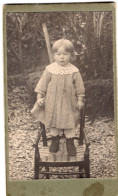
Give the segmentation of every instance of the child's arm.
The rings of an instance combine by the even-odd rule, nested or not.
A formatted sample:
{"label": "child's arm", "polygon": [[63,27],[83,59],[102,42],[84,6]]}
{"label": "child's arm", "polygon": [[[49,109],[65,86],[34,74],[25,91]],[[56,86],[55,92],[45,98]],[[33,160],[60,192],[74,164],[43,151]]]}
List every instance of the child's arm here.
{"label": "child's arm", "polygon": [[77,103],[77,107],[80,111],[84,106],[85,93],[85,89],[82,77],[81,76],[80,72],[76,72],[78,73],[75,73],[75,83],[76,95],[78,99]]}
{"label": "child's arm", "polygon": [[77,105],[77,109],[81,110],[82,108],[83,110],[84,104],[84,96],[79,96],[78,99]]}
{"label": "child's arm", "polygon": [[40,106],[44,106],[44,100],[47,90],[48,85],[50,81],[51,77],[50,73],[46,70],[44,70],[43,74],[37,85],[35,89],[35,91],[37,94],[37,104]]}
{"label": "child's arm", "polygon": [[40,106],[44,106],[44,95],[39,93],[37,95],[37,104]]}
{"label": "child's arm", "polygon": [[39,96],[38,94],[39,98],[43,98],[41,96],[43,95],[44,97],[47,91],[47,88],[51,79],[51,74],[45,69],[42,76],[39,81],[37,85],[36,84],[35,92],[39,94]]}

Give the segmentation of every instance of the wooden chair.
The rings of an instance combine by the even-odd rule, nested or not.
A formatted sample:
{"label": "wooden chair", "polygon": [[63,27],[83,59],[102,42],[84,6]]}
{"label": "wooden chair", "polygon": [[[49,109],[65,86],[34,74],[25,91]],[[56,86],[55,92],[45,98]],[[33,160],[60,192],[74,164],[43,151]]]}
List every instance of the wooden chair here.
{"label": "wooden chair", "polygon": [[[76,137],[74,137],[74,140],[76,148],[76,156],[69,157],[66,150],[65,136],[64,133],[60,136],[60,143],[59,150],[57,153],[53,153],[49,152],[49,146],[52,138],[46,136],[45,126],[41,123],[40,124],[40,128],[36,139],[36,143],[34,144],[35,150],[35,154],[34,173],[34,178],[36,179],[43,178],[45,175],[48,180],[50,177],[50,175],[75,175],[80,178],[90,178],[90,174],[89,157],[89,144],[87,141],[86,136],[84,131],[85,117],[85,108],[81,111],[80,128],[80,135]],[[62,167],[76,167],[74,166],[78,167],[78,170],[74,171],[70,171],[66,172],[64,171],[59,172],[57,168],[57,172],[55,168]],[[50,171],[50,167],[51,168],[54,167],[55,171]],[[42,141],[42,146],[41,144]]]}

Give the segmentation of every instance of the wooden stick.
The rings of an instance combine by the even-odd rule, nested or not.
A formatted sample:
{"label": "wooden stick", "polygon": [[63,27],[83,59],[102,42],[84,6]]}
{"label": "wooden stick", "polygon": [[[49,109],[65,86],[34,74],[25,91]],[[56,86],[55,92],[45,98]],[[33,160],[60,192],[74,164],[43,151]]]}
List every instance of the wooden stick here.
{"label": "wooden stick", "polygon": [[50,44],[49,37],[46,25],[45,23],[42,24],[43,28],[44,35],[46,42],[46,44],[48,52],[50,62],[51,64],[54,60],[53,59],[53,57]]}

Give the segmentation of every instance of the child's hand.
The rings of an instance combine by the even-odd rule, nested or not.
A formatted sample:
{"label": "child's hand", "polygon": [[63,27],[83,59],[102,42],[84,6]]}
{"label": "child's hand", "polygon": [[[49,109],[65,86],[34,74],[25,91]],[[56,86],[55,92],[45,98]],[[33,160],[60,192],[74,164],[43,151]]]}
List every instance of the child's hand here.
{"label": "child's hand", "polygon": [[77,109],[79,110],[83,109],[84,105],[84,102],[80,100],[78,100],[77,105]]}
{"label": "child's hand", "polygon": [[44,106],[44,98],[38,98],[37,102],[39,106]]}

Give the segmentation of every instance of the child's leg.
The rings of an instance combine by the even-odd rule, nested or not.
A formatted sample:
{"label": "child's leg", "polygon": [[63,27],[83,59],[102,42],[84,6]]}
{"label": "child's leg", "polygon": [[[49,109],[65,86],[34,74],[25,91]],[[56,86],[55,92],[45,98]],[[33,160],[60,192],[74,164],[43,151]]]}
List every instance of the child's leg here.
{"label": "child's leg", "polygon": [[55,136],[59,135],[59,130],[55,128],[50,128],[50,135],[55,137]]}
{"label": "child's leg", "polygon": [[58,152],[59,148],[59,130],[55,128],[50,128],[50,133],[52,136],[52,142],[49,148],[49,151],[53,153],[54,153]]}
{"label": "child's leg", "polygon": [[74,138],[73,138],[75,135],[75,129],[66,129],[68,130],[64,130],[65,135],[66,137],[66,141],[67,151],[69,156],[75,156],[76,154],[76,149],[74,143]]}
{"label": "child's leg", "polygon": [[66,138],[69,138],[67,139],[75,137],[75,133],[76,133],[75,129],[65,129],[64,131]]}

